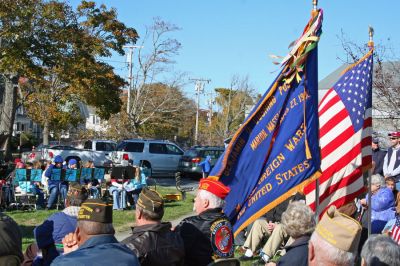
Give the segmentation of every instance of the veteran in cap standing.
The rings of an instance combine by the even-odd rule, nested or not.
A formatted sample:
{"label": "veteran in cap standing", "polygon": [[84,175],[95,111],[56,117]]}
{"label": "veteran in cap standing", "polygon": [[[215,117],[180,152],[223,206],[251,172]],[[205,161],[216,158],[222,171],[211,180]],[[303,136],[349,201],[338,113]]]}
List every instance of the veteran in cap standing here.
{"label": "veteran in cap standing", "polygon": [[220,182],[209,178],[201,179],[194,204],[194,209],[197,215],[185,219],[176,227],[176,231],[180,233],[184,241],[185,249],[185,265],[206,265],[216,259],[232,257],[233,253],[233,236],[231,224],[222,211],[225,202],[224,200],[231,189]]}
{"label": "veteran in cap standing", "polygon": [[393,177],[395,179],[396,185],[396,189],[400,190],[400,132],[393,132],[389,134],[390,141],[392,146],[388,149],[387,153],[384,159],[383,169],[383,173],[385,178],[389,177]]}
{"label": "veteran in cap standing", "polygon": [[309,244],[308,257],[309,265],[312,266],[320,265],[329,266],[337,265],[346,266],[354,265],[355,260],[361,235],[361,225],[354,219],[338,211],[335,206],[331,206],[321,219],[311,237]]}
{"label": "veteran in cap standing", "polygon": [[136,256],[124,245],[118,242],[114,235],[115,232],[112,223],[112,204],[103,201],[99,199],[89,199],[82,204],[78,214],[78,218],[77,227],[74,233],[69,234],[63,239],[64,251],[64,255],[56,258],[51,265],[55,265],[59,266],[66,265],[125,265],[140,265]]}
{"label": "veteran in cap standing", "polygon": [[132,228],[132,235],[122,241],[121,243],[126,244],[137,256],[142,266],[159,266],[163,265],[168,266],[183,265],[184,257],[184,246],[183,241],[179,234],[171,230],[171,222],[161,222],[164,212],[164,202],[162,196],[155,191],[147,188],[143,188],[139,196],[136,206],[136,226]]}
{"label": "veteran in cap standing", "polygon": [[373,168],[373,173],[371,174],[379,174],[383,176],[383,171],[384,159],[386,155],[386,151],[382,150],[380,147],[378,138],[373,138],[371,147],[372,149],[372,159],[374,167]]}

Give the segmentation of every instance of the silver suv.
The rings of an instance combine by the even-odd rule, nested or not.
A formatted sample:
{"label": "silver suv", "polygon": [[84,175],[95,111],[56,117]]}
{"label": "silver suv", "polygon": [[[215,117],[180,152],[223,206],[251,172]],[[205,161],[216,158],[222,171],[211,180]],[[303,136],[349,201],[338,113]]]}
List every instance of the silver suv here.
{"label": "silver suv", "polygon": [[111,157],[113,164],[117,166],[120,165],[124,165],[124,161],[132,160],[134,164],[143,166],[149,168],[151,168],[153,176],[159,176],[174,175],[177,170],[179,162],[184,152],[180,147],[175,144],[168,141],[160,140],[136,139],[132,139],[130,140],[122,140],[117,146],[116,151],[112,152]]}

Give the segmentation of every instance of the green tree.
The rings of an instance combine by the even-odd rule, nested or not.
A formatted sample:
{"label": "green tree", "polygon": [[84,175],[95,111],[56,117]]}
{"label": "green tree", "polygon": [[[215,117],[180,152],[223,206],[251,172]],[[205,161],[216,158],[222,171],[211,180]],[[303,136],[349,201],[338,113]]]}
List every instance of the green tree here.
{"label": "green tree", "polygon": [[118,21],[115,9],[109,9],[101,4],[98,8],[94,2],[82,1],[75,11],[65,2],[37,0],[5,0],[0,9],[1,21],[1,39],[6,41],[2,43],[0,69],[4,73],[16,73],[30,80],[21,87],[23,98],[23,103],[32,119],[44,127],[43,142],[47,144],[49,130],[59,130],[68,128],[75,125],[81,121],[78,105],[79,101],[94,106],[101,117],[107,119],[111,114],[119,112],[121,106],[120,89],[125,83],[121,77],[115,74],[111,66],[102,62],[101,58],[111,56],[113,51],[124,55],[123,45],[136,42],[138,36],[135,30]]}

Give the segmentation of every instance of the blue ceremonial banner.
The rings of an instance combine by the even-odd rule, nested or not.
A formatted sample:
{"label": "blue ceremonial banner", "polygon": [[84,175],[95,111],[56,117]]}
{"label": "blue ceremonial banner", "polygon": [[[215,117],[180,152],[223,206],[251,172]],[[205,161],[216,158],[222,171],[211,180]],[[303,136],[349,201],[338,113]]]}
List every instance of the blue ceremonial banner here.
{"label": "blue ceremonial banner", "polygon": [[305,28],[302,36],[298,39],[289,55],[283,60],[283,69],[235,134],[226,150],[210,173],[210,178],[217,179],[230,187],[231,191],[227,197],[224,211],[232,223],[235,236],[245,227],[301,189],[305,185],[319,177],[320,159],[318,141],[318,95],[317,44],[321,32],[322,16],[322,10],[317,10]]}

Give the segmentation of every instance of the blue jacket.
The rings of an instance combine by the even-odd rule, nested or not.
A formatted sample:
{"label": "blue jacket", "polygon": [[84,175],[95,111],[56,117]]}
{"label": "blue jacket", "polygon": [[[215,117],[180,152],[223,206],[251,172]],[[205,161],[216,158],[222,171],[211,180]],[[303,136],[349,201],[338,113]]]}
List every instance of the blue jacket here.
{"label": "blue jacket", "polygon": [[[390,189],[384,187],[379,189],[376,194],[372,195],[371,202],[371,219],[372,233],[376,234],[381,232],[387,222],[395,217],[395,201],[393,193]],[[368,201],[368,194],[366,198]]]}
{"label": "blue jacket", "polygon": [[302,236],[297,239],[290,245],[285,247],[286,250],[286,254],[280,258],[277,264],[277,266],[292,266],[290,265],[307,266],[308,264],[308,245],[310,237],[311,236]]}
{"label": "blue jacket", "polygon": [[147,183],[146,178],[146,174],[142,171],[140,171],[140,175],[139,179],[141,180],[131,179],[130,181],[127,185],[130,191],[134,190],[138,190],[143,188]]}
{"label": "blue jacket", "polygon": [[54,164],[52,164],[46,169],[45,174],[45,176],[49,178],[48,183],[48,187],[50,188],[54,187],[58,187],[61,182],[62,181],[59,181],[51,180],[52,172],[53,169],[57,169]]}
{"label": "blue jacket", "polygon": [[131,250],[124,245],[118,242],[116,238],[112,235],[98,235],[89,239],[75,251],[56,258],[51,265],[62,266],[70,266],[72,265],[77,266],[108,265],[117,266],[128,265],[133,266],[140,265],[136,256]]}
{"label": "blue jacket", "polygon": [[52,164],[46,169],[45,174],[45,176],[49,178],[48,183],[49,188],[54,187],[59,187],[60,183],[63,186],[68,186],[69,181],[61,181],[51,180],[52,174],[52,170],[55,169],[67,169],[66,165],[60,168],[56,168],[54,164]]}
{"label": "blue jacket", "polygon": [[35,228],[34,231],[35,238],[39,248],[43,248],[51,244],[61,244],[63,237],[69,233],[74,232],[77,224],[77,217],[67,215],[63,212],[59,212],[55,213],[49,217],[40,225]]}
{"label": "blue jacket", "polygon": [[202,171],[206,173],[209,173],[211,170],[211,158],[210,156],[206,156],[205,160],[198,164],[198,165],[202,167]]}

